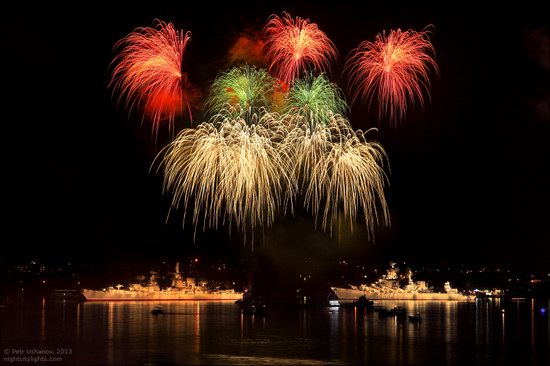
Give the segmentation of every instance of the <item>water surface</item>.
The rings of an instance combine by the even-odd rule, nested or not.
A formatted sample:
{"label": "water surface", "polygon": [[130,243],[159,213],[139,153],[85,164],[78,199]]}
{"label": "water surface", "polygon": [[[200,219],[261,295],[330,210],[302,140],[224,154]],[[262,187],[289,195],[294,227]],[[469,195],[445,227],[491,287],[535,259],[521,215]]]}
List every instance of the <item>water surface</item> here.
{"label": "water surface", "polygon": [[76,302],[43,298],[36,300],[11,300],[1,311],[3,364],[25,364],[20,357],[36,357],[26,361],[33,364],[86,365],[256,365],[345,365],[349,364],[392,365],[549,365],[549,316],[540,309],[549,305],[532,301],[501,303],[496,300],[485,302],[375,301],[376,308],[399,306],[406,308],[408,315],[418,312],[423,316],[420,323],[413,323],[404,318],[381,318],[376,311],[362,312],[352,308],[331,307],[315,309],[272,308],[268,317],[261,318],[241,314],[234,302],[162,302],[163,308],[168,314],[154,315],[150,313],[159,302]]}

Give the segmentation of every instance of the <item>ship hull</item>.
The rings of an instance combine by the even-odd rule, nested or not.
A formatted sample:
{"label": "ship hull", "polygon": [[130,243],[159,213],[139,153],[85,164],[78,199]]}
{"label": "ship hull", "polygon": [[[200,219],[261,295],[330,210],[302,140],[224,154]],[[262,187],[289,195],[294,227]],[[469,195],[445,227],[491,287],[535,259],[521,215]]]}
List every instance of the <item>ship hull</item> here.
{"label": "ship hull", "polygon": [[413,292],[399,291],[393,292],[371,291],[365,291],[360,289],[344,288],[333,287],[332,289],[340,302],[349,302],[356,301],[359,297],[364,295],[369,300],[416,300],[439,301],[469,301],[470,297],[466,295],[458,293],[447,293]]}
{"label": "ship hull", "polygon": [[231,301],[242,300],[243,294],[239,292],[197,292],[161,291],[145,292],[121,290],[100,291],[83,289],[82,294],[87,301]]}

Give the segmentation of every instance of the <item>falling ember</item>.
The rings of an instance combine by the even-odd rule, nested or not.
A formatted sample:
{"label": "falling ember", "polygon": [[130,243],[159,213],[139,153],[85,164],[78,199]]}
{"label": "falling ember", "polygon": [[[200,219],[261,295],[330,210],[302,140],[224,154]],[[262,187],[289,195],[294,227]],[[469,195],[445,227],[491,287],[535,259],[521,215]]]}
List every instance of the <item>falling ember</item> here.
{"label": "falling ember", "polygon": [[153,127],[153,134],[156,135],[161,122],[167,121],[172,131],[175,117],[186,108],[191,119],[191,114],[187,92],[187,81],[186,74],[182,72],[182,62],[185,50],[191,38],[190,32],[177,31],[171,23],[167,23],[155,19],[156,28],[146,27],[139,27],[115,44],[115,50],[120,50],[111,63],[113,69],[109,86],[119,93],[118,102],[124,100],[126,108],[130,111],[135,108],[144,111],[143,118],[147,117],[151,119]]}
{"label": "falling ember", "polygon": [[193,207],[192,221],[195,229],[202,223],[203,230],[208,227],[216,229],[222,224],[234,225],[243,232],[258,227],[266,227],[270,226],[280,208],[294,196],[295,187],[288,151],[284,146],[284,129],[281,121],[276,114],[265,112],[259,116],[255,114],[253,121],[249,121],[233,112],[227,110],[225,113],[216,115],[208,122],[202,123],[195,128],[182,130],[174,140],[160,152],[157,158],[159,163],[158,168],[164,170],[164,191],[172,193],[172,209]]}
{"label": "falling ember", "polygon": [[333,135],[330,147],[319,158],[317,164],[312,167],[310,180],[305,197],[306,206],[311,207],[316,219],[322,218],[322,227],[332,233],[332,223],[342,212],[345,218],[349,218],[353,229],[353,225],[358,213],[362,212],[369,238],[374,238],[373,232],[376,224],[380,222],[390,225],[390,217],[384,191],[387,181],[387,177],[383,169],[383,164],[387,157],[380,143],[366,141],[365,132],[357,131],[343,135]]}
{"label": "falling ember", "polygon": [[377,35],[374,42],[364,41],[354,50],[346,62],[345,71],[349,72],[350,88],[353,94],[352,103],[359,97],[370,103],[378,97],[379,119],[384,115],[389,115],[390,122],[397,122],[404,117],[409,103],[414,103],[417,99],[422,107],[424,103],[423,91],[429,92],[430,81],[429,76],[430,66],[438,73],[438,66],[432,56],[435,52],[429,38],[429,31],[425,29],[419,32],[412,30],[404,32],[399,29],[390,31],[389,36],[385,32]]}
{"label": "falling ember", "polygon": [[287,13],[283,12],[282,17],[273,14],[264,28],[264,33],[266,38],[265,49],[270,72],[278,79],[291,86],[295,79],[300,77],[303,72],[312,67],[318,71],[328,71],[330,61],[337,58],[337,50],[332,41],[318,28],[317,24],[311,22],[307,19],[303,19],[299,17],[293,18]]}
{"label": "falling ember", "polygon": [[379,143],[366,140],[366,134],[370,131],[353,130],[348,120],[342,116],[327,111],[322,123],[312,123],[302,115],[296,114],[291,124],[294,128],[288,133],[287,144],[293,151],[294,174],[300,183],[300,189],[305,191],[304,203],[306,208],[311,210],[316,222],[321,222],[322,230],[333,232],[332,223],[342,216],[350,221],[352,226],[358,215],[362,213],[369,238],[374,237],[373,232],[376,224],[380,223],[390,225],[390,217],[384,191],[388,180],[383,166],[387,161],[387,156],[383,148]]}

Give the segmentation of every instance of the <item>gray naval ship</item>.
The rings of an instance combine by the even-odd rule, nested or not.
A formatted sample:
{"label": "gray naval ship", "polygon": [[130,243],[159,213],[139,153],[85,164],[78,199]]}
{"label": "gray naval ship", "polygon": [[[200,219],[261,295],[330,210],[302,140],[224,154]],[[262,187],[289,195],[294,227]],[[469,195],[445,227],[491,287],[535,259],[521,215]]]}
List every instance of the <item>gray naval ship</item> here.
{"label": "gray naval ship", "polygon": [[369,300],[421,300],[444,301],[469,301],[475,299],[467,294],[460,293],[457,288],[452,288],[449,281],[445,282],[444,287],[444,292],[435,292],[427,286],[426,281],[413,281],[413,272],[408,268],[406,276],[409,282],[404,286],[400,286],[399,281],[400,277],[398,268],[395,262],[391,262],[389,267],[384,275],[374,283],[368,284],[362,284],[358,286],[340,287],[330,287],[337,297],[340,303],[352,302],[358,300],[360,296],[365,296]]}
{"label": "gray naval ship", "polygon": [[158,285],[157,274],[152,271],[147,284],[133,283],[126,288],[122,285],[112,286],[98,290],[88,289],[83,289],[82,293],[87,301],[195,301],[199,300],[230,301],[242,300],[243,293],[230,289],[214,289],[208,288],[208,284],[204,281],[197,283],[194,278],[183,278],[180,272],[178,262],[172,275],[172,279],[171,286],[163,289]]}

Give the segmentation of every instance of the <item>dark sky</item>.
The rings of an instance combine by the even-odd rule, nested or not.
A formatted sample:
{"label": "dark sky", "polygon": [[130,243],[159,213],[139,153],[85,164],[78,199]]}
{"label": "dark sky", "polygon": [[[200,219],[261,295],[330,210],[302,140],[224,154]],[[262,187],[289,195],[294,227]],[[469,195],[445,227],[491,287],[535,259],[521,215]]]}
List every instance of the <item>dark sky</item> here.
{"label": "dark sky", "polygon": [[[148,258],[154,255],[172,257],[196,252],[224,256],[245,256],[251,249],[250,237],[244,246],[239,232],[229,237],[227,228],[198,234],[194,244],[192,225],[181,228],[181,217],[172,217],[165,223],[169,200],[162,192],[162,177],[148,171],[155,155],[172,137],[162,128],[155,143],[149,126],[116,105],[107,88],[109,64],[114,56],[113,45],[136,27],[152,25],[155,18],[174,23],[177,28],[193,32],[186,62],[190,78],[199,88],[207,85],[223,67],[229,46],[241,32],[261,29],[270,14],[285,12],[314,21],[336,45],[340,56],[332,71],[332,79],[345,89],[341,72],[347,54],[363,40],[372,40],[381,31],[399,28],[420,30],[429,24],[434,24],[432,40],[441,74],[432,77],[431,98],[424,108],[412,107],[400,125],[392,127],[364,105],[354,105],[349,116],[355,129],[379,128],[372,138],[381,142],[389,156],[391,170],[387,194],[393,226],[376,230],[376,244],[366,241],[364,228],[357,224],[354,233],[343,232],[338,240],[314,228],[312,217],[298,209],[295,218],[283,217],[255,239],[255,249],[268,246],[270,252],[282,255],[363,258],[489,262],[548,268],[550,255],[550,185],[549,28],[542,9],[523,1],[521,9],[506,9],[480,5],[446,9],[412,5],[333,2],[327,5],[285,2],[251,4],[232,2],[221,6],[206,2],[177,2],[162,7],[133,4],[123,9],[83,2],[76,7],[8,8],[2,10],[4,75],[4,160],[5,226],[3,242],[9,246],[6,257],[23,258],[37,254],[46,258]],[[189,126],[187,121],[177,121],[176,130]]]}

